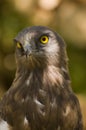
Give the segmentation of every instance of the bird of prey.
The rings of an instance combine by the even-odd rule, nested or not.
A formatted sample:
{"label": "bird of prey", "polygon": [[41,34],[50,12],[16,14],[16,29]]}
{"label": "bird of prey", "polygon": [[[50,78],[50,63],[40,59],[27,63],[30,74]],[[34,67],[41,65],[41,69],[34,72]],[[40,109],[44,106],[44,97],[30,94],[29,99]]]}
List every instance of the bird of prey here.
{"label": "bird of prey", "polygon": [[83,129],[82,116],[78,99],[77,98],[73,92],[71,87],[70,86],[70,79],[68,69],[68,63],[67,65],[68,60],[66,52],[66,47],[64,41],[59,35],[59,34],[55,32],[47,27],[43,26],[33,26],[25,29],[20,32],[14,39],[14,43],[16,47],[15,55],[16,59],[17,68],[14,80],[11,87],[9,89],[4,95],[1,100],[0,103],[0,130],[81,130]]}

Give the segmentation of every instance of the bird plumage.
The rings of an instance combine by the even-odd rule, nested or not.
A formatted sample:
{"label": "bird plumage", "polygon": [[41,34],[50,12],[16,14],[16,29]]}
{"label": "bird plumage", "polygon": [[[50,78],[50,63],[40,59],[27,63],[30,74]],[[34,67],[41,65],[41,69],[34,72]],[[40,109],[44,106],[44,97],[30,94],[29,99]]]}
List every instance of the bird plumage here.
{"label": "bird plumage", "polygon": [[27,28],[22,31],[18,34],[14,40],[14,42],[16,46],[16,60],[17,68],[15,78],[10,88],[3,97],[0,103],[0,114],[1,120],[5,121],[8,123],[9,127],[10,130],[82,130],[83,128],[82,121],[82,117],[79,103],[77,98],[74,94],[70,86],[70,81],[67,62],[68,61],[65,44],[63,40],[57,33],[46,27],[42,26],[32,26],[34,27]]}

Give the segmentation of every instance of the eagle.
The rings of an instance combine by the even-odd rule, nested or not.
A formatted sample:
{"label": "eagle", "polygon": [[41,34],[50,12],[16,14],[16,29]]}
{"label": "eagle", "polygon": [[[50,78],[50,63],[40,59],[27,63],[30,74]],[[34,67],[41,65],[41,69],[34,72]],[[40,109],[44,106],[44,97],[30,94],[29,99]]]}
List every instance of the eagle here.
{"label": "eagle", "polygon": [[18,34],[14,39],[15,49],[16,64],[17,66],[15,77],[13,81],[11,86],[1,99],[0,102],[0,130],[81,130],[83,129],[82,116],[79,102],[73,91],[71,87],[69,72],[68,67],[68,59],[66,51],[66,46],[64,41],[60,35],[51,29],[47,27],[43,26],[31,26],[33,27],[28,27],[24,29],[20,32]]}

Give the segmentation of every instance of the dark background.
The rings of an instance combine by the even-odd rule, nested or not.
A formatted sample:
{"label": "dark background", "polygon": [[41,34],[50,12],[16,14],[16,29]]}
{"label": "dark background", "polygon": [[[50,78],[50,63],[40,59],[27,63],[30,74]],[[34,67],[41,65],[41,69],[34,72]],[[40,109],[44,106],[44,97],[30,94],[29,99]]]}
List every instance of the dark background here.
{"label": "dark background", "polygon": [[48,26],[57,31],[64,39],[67,45],[67,49],[69,60],[69,67],[72,87],[74,91],[77,95],[80,101],[81,106],[83,114],[84,121],[84,125],[86,128],[86,118],[85,120],[86,114],[86,0],[3,0],[1,1],[0,2],[0,95],[1,97],[4,93],[10,86],[14,77],[16,68],[14,51],[15,53],[15,47],[13,41],[13,39],[17,34],[20,31],[24,28],[28,26],[37,25],[43,25]]}

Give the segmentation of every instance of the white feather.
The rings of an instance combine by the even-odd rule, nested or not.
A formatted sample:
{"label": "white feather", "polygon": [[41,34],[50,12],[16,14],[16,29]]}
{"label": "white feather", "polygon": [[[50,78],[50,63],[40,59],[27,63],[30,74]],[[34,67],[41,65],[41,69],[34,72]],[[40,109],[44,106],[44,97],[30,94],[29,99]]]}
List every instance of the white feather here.
{"label": "white feather", "polygon": [[0,123],[0,130],[9,130],[9,126],[7,122],[3,120],[1,120]]}

